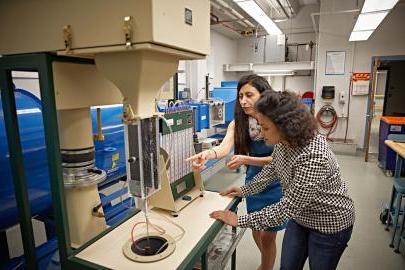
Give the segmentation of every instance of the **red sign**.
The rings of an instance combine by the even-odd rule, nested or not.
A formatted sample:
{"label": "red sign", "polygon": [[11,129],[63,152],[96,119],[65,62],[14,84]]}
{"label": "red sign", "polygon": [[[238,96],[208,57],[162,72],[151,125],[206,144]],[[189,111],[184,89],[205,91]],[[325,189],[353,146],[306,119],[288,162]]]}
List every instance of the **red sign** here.
{"label": "red sign", "polygon": [[352,78],[353,81],[366,81],[370,80],[370,73],[353,73]]}

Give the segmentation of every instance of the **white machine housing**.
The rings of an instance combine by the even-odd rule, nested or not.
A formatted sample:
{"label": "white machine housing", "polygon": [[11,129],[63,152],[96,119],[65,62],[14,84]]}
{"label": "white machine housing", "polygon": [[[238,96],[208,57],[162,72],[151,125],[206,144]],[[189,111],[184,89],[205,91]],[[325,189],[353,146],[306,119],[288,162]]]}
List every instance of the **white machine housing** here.
{"label": "white machine housing", "polygon": [[[90,0],[84,1],[76,0],[64,1],[42,0],[33,1],[17,0],[3,0],[0,4],[0,35],[2,39],[0,46],[0,54],[11,54],[37,52],[48,52],[65,51],[66,47],[65,40],[70,40],[70,50],[75,54],[87,53],[92,54],[104,51],[125,51],[126,42],[130,42],[132,46],[136,44],[156,44],[192,53],[196,59],[203,57],[209,53],[209,1],[203,0],[122,0],[118,1],[100,0]],[[125,21],[126,17],[130,17],[130,21]]]}
{"label": "white machine housing", "polygon": [[[0,5],[0,55],[47,52],[79,57],[94,58],[96,65],[81,66],[80,72],[75,68],[76,64],[53,63],[55,93],[57,110],[74,111],[96,105],[107,105],[122,102],[125,109],[124,122],[129,125],[141,119],[156,117],[155,106],[155,99],[161,86],[177,71],[179,60],[203,59],[209,52],[210,22],[210,0],[122,0],[118,1],[102,0],[73,0],[65,1],[43,0],[30,1],[22,0],[1,0]],[[98,198],[97,188],[95,184],[86,190],[80,189],[71,189],[66,194],[67,207],[72,244],[78,246],[105,229],[105,222],[100,222],[100,218],[92,216],[90,207],[100,202],[87,200],[87,198]],[[70,126],[60,125],[59,134],[66,139],[63,143],[68,145],[73,149],[83,147],[83,141],[63,135]],[[85,80],[91,73],[97,73],[91,80]],[[91,232],[81,230],[81,228],[92,228]],[[95,80],[100,83],[89,83]]]}

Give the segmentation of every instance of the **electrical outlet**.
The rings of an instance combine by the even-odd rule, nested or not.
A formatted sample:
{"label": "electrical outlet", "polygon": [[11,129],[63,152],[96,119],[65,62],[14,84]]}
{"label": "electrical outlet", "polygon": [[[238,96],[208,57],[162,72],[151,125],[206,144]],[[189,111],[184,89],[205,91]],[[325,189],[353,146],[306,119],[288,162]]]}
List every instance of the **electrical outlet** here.
{"label": "electrical outlet", "polygon": [[340,91],[339,96],[339,103],[343,104],[347,101],[345,100],[346,98],[346,93],[344,91]]}

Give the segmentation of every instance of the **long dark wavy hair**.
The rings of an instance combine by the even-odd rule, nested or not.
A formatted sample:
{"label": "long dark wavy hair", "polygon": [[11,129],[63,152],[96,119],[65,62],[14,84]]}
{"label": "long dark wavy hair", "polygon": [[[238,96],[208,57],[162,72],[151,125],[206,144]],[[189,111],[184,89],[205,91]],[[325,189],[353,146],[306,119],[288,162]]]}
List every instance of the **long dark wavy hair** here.
{"label": "long dark wavy hair", "polygon": [[306,146],[317,133],[317,123],[314,117],[308,108],[303,103],[299,96],[289,91],[280,92],[270,91],[266,91],[261,94],[260,99],[255,104],[256,110],[263,115],[269,118],[281,132],[284,139],[288,142],[291,147],[301,147]]}
{"label": "long dark wavy hair", "polygon": [[247,155],[250,152],[248,147],[251,140],[249,133],[249,126],[248,115],[244,113],[239,101],[239,93],[242,87],[246,85],[250,85],[258,90],[258,92],[262,93],[267,90],[274,91],[271,87],[266,79],[260,76],[254,74],[244,76],[239,80],[237,88],[237,93],[234,116],[235,122],[234,140],[235,150],[235,154]]}

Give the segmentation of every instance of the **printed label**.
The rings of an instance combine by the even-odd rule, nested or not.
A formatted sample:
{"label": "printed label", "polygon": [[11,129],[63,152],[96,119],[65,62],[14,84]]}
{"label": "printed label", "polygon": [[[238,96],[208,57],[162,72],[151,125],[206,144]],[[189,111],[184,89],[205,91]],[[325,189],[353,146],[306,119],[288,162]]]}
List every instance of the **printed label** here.
{"label": "printed label", "polygon": [[393,125],[390,127],[390,131],[395,132],[401,132],[401,127],[403,126],[399,125]]}
{"label": "printed label", "polygon": [[178,194],[179,194],[186,189],[186,182],[183,182],[181,183],[176,186],[176,190]]}
{"label": "printed label", "polygon": [[167,122],[171,127],[174,123],[174,120],[172,119],[168,119]]}

